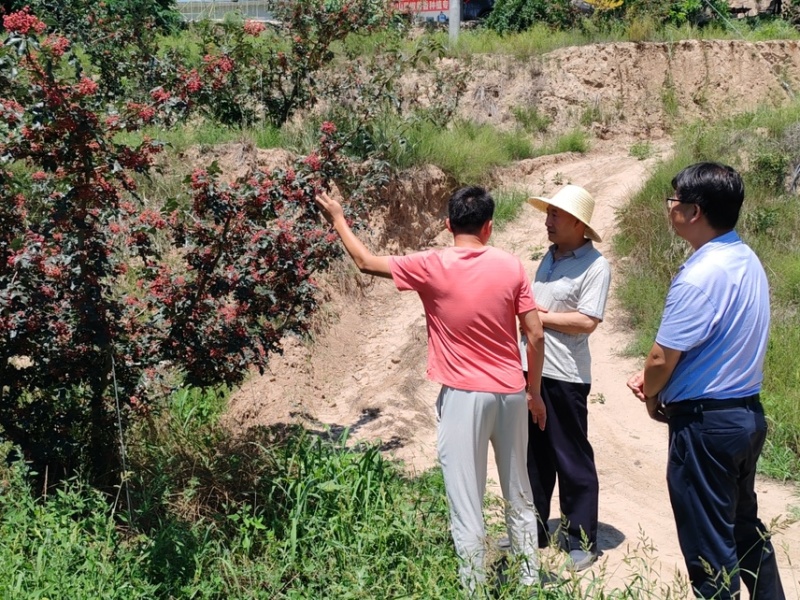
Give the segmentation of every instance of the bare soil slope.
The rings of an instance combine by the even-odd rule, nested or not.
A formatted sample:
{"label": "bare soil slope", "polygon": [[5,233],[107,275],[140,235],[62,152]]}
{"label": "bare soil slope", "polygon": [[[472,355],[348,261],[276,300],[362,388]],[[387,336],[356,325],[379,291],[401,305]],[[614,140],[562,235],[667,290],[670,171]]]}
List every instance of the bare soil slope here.
{"label": "bare soil slope", "polygon": [[492,56],[475,59],[472,67],[473,77],[462,112],[471,118],[496,124],[514,125],[513,108],[533,106],[553,119],[553,128],[563,131],[592,119],[595,133],[604,138],[626,133],[642,138],[661,138],[676,123],[695,118],[711,119],[753,110],[761,105],[778,106],[793,98],[800,87],[800,43],[796,41],[774,41],[751,43],[735,41],[687,40],[675,43],[616,43],[564,48],[550,53],[541,58],[520,59]]}
{"label": "bare soil slope", "polygon": [[[558,127],[571,127],[587,103],[613,107],[616,117],[596,125],[597,133],[605,132],[587,155],[565,154],[524,161],[494,173],[495,187],[523,188],[533,194],[551,194],[570,181],[590,189],[597,202],[593,224],[606,241],[598,246],[615,266],[609,243],[615,231],[615,212],[640,186],[657,160],[669,154],[672,145],[665,133],[669,118],[660,95],[668,72],[682,112],[700,116],[753,108],[759,102],[785,102],[800,81],[800,52],[796,43],[752,44],[689,42],[674,46],[621,44],[561,50],[548,56],[533,73],[481,67],[473,85],[497,86],[497,94],[478,94],[463,109],[498,123],[510,123],[509,109],[532,102],[547,109]],[[235,427],[298,421],[318,430],[350,428],[353,438],[382,441],[386,450],[417,472],[436,466],[434,402],[439,386],[425,380],[425,320],[417,295],[397,293],[392,283],[359,275],[345,265],[325,310],[327,315],[313,344],[287,339],[285,355],[276,357],[265,376],[254,376],[234,397],[228,417]],[[624,387],[628,375],[640,367],[639,361],[621,355],[629,340],[626,322],[614,302],[615,275],[607,318],[592,336],[594,379],[590,409],[590,436],[595,449],[600,478],[600,547],[603,553],[599,566],[616,586],[630,579],[630,552],[644,557],[646,545],[655,548],[648,580],[670,584],[683,570],[665,484],[666,427],[648,419],[644,408]],[[800,523],[784,523],[800,504],[795,487],[761,479],[757,482],[763,520],[783,522],[775,538],[788,598],[800,599],[800,568],[791,562],[800,556]],[[433,201],[448,184],[439,171],[428,169],[430,179],[398,187],[394,206],[382,214],[381,231],[402,229],[403,218],[413,222],[420,244],[449,245],[450,236],[432,226]],[[494,236],[493,243],[520,256],[531,274],[547,243],[542,214],[526,204],[520,217]],[[645,161],[636,160],[627,153],[633,136],[652,140],[657,153]],[[548,549],[544,554],[556,567],[563,558]],[[415,245],[407,234],[392,250]],[[497,109],[490,113],[485,111],[485,98],[492,97]]]}

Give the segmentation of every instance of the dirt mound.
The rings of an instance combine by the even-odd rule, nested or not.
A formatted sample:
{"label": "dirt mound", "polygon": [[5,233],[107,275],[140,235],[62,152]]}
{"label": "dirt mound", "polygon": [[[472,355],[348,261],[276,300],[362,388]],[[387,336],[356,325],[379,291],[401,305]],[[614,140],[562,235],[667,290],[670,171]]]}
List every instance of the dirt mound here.
{"label": "dirt mound", "polygon": [[457,182],[437,167],[432,165],[426,165],[400,173],[398,177],[389,183],[374,216],[381,218],[372,224],[380,231],[375,237],[376,245],[387,253],[396,253],[418,248],[429,243],[441,232],[443,221],[446,215],[446,201],[457,186]]}
{"label": "dirt mound", "polygon": [[292,153],[282,149],[260,149],[249,142],[230,142],[211,146],[202,145],[191,147],[177,156],[184,165],[190,165],[197,168],[205,168],[216,162],[227,181],[233,181],[242,177],[252,170],[257,169],[268,171],[279,169],[287,169],[293,165],[297,157]]}
{"label": "dirt mound", "polygon": [[777,106],[789,102],[800,88],[800,41],[741,42],[688,40],[674,43],[614,43],[565,48],[531,60],[491,57],[474,60],[473,77],[460,110],[464,117],[501,126],[515,125],[514,109],[534,108],[552,120],[551,131],[567,131],[577,126],[590,124],[596,133],[606,137],[616,134],[632,134],[642,138],[660,138],[677,123],[699,118],[712,119],[753,110],[762,105]]}

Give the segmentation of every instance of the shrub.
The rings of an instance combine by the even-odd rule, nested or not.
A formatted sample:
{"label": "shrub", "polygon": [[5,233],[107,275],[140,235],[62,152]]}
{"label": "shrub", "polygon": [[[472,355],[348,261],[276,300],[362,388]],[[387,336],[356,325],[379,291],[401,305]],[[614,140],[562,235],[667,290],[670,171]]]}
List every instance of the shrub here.
{"label": "shrub", "polygon": [[174,29],[180,21],[180,15],[170,8],[172,0],[113,0],[106,2],[96,2],[92,0],[72,0],[68,3],[57,0],[32,0],[28,3],[32,13],[40,17],[48,26],[48,31],[59,39],[66,39],[81,48],[80,59],[88,61],[89,73],[100,85],[99,92],[111,98],[124,98],[140,100],[158,85],[159,67],[156,57],[158,50],[158,33]]}
{"label": "shrub", "polygon": [[319,223],[313,197],[324,181],[336,179],[347,185],[338,154],[341,147],[333,124],[323,124],[319,148],[290,168],[268,174],[255,171],[236,183],[221,182],[215,166],[196,170],[186,182],[192,197],[182,202],[174,198],[155,208],[139,198],[133,173],[147,173],[162,145],[148,138],[128,147],[117,136],[135,131],[156,119],[162,104],[129,102],[109,107],[97,83],[86,77],[74,61],[71,73],[62,46],[37,39],[45,24],[26,11],[4,18],[10,33],[0,57],[0,78],[9,82],[8,97],[0,97],[0,127],[4,134],[0,155],[0,270],[0,422],[8,439],[18,444],[39,473],[55,481],[82,468],[99,483],[108,483],[118,465],[113,441],[118,428],[146,413],[151,402],[183,380],[190,385],[207,386],[239,383],[253,366],[263,368],[285,334],[306,332],[317,303],[313,273],[324,270],[340,248]]}
{"label": "shrub", "polygon": [[674,0],[665,2],[661,0],[627,0],[625,4],[626,18],[633,18],[647,15],[664,24],[669,23],[676,25],[681,25],[688,22],[698,24],[704,23],[721,15],[726,16],[729,11],[729,3],[725,0]]}
{"label": "shrub", "polygon": [[569,0],[498,0],[486,21],[486,26],[500,33],[519,32],[528,29],[538,22],[543,22],[555,28],[567,28],[575,22],[577,13]]}

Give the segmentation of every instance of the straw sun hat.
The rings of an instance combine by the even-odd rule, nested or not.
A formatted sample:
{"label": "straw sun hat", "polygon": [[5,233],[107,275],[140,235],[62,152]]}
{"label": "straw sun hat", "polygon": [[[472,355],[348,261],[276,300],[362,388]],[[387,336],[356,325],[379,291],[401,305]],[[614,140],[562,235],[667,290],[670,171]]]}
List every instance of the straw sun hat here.
{"label": "straw sun hat", "polygon": [[602,242],[601,237],[592,229],[590,225],[595,203],[591,195],[583,188],[573,185],[566,185],[551,198],[535,197],[527,199],[528,203],[543,212],[547,212],[547,207],[551,205],[572,215],[586,225],[585,237],[596,242]]}

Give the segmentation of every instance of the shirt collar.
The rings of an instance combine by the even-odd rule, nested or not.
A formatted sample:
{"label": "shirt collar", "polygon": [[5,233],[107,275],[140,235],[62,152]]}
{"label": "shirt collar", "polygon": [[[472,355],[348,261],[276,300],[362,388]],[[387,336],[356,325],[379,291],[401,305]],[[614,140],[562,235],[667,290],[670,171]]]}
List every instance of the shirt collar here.
{"label": "shirt collar", "polygon": [[684,263],[680,268],[679,271],[684,269],[687,266],[698,260],[707,253],[712,251],[722,246],[741,243],[741,239],[735,230],[731,230],[707,242],[692,254]]}
{"label": "shirt collar", "polygon": [[[584,256],[593,249],[593,244],[591,240],[585,238],[585,243],[578,248],[563,255],[561,259],[574,257],[575,258],[580,258]],[[555,257],[556,245],[552,244],[549,248],[549,251],[555,261]]]}

